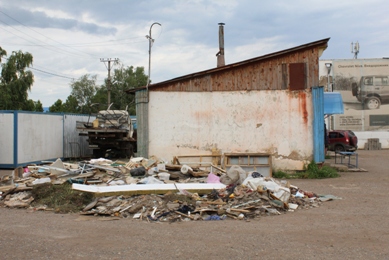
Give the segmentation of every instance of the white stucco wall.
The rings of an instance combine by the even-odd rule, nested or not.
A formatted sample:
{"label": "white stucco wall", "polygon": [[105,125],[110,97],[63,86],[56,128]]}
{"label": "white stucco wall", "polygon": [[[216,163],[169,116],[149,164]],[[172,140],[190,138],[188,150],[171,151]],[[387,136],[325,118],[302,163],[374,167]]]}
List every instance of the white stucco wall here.
{"label": "white stucco wall", "polygon": [[149,155],[154,155],[170,160],[177,155],[211,154],[212,148],[217,148],[223,153],[244,152],[267,153],[272,154],[273,168],[280,169],[302,169],[304,164],[311,160],[313,155],[312,118],[312,101],[310,92],[271,91],[229,92],[159,92],[151,91],[150,95],[149,112]]}
{"label": "white stucco wall", "polygon": [[358,149],[364,149],[365,145],[368,141],[369,138],[379,138],[379,142],[381,143],[381,148],[384,149],[389,149],[389,133],[387,130],[386,132],[382,131],[374,131],[376,132],[371,131],[368,131],[364,132],[355,132],[355,133],[358,138]]}

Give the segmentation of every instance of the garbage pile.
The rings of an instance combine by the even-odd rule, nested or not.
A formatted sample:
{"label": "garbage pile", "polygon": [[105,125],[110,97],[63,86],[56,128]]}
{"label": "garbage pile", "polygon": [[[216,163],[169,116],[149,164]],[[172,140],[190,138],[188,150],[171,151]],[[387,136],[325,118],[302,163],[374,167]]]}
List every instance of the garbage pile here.
{"label": "garbage pile", "polygon": [[113,161],[102,158],[76,163],[64,163],[59,159],[53,163],[39,166],[35,165],[15,170],[12,178],[3,178],[0,182],[0,205],[11,208],[28,208],[36,210],[51,210],[45,205],[32,205],[34,198],[31,191],[40,185],[73,185],[71,189],[94,194],[93,199],[89,204],[80,209],[82,215],[109,216],[137,219],[152,222],[168,222],[202,220],[216,220],[233,219],[246,220],[271,215],[278,215],[298,209],[306,209],[320,206],[322,202],[338,198],[330,195],[320,196],[310,191],[304,191],[284,180],[279,181],[270,177],[266,177],[256,171],[246,172],[239,165],[234,165],[227,170],[212,165],[210,171],[186,165],[168,164],[156,157],[148,158],[133,158],[127,162]]}

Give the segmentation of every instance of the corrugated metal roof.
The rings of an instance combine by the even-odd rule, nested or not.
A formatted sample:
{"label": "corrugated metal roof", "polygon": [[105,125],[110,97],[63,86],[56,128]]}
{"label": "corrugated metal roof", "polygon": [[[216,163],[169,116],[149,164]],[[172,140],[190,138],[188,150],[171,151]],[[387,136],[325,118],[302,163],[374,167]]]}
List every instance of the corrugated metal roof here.
{"label": "corrugated metal roof", "polygon": [[[291,48],[261,56],[254,58],[231,64],[203,71],[190,74],[165,81],[149,85],[149,89],[151,90],[158,87],[168,84],[196,77],[203,76],[209,74],[223,71],[257,62],[264,61],[270,59],[277,58],[284,55],[303,50],[316,47],[322,47],[324,51],[327,47],[327,45],[330,38],[326,38],[324,39],[312,42]],[[146,88],[146,86],[141,88],[130,89],[125,92],[129,93],[133,93]]]}

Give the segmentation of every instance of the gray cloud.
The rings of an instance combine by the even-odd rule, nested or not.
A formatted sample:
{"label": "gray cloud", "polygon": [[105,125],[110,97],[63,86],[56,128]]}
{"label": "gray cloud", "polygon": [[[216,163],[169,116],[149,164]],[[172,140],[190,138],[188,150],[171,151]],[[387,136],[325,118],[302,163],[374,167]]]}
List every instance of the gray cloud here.
{"label": "gray cloud", "polygon": [[1,8],[4,13],[0,18],[0,19],[7,24],[13,26],[19,26],[22,24],[26,26],[34,28],[38,28],[49,29],[49,28],[56,29],[70,30],[81,31],[90,34],[109,34],[114,35],[117,31],[116,27],[110,26],[103,26],[93,23],[83,22],[75,18],[58,18],[49,16],[48,14],[42,11],[31,11],[26,9],[16,8]]}

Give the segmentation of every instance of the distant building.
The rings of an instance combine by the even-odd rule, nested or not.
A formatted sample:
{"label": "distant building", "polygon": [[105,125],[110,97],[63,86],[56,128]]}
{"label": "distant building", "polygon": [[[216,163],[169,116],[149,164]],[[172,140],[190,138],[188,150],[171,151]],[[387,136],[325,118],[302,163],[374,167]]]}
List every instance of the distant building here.
{"label": "distant building", "polygon": [[379,138],[383,148],[389,148],[389,59],[334,59],[332,60],[320,60],[320,68],[319,72],[320,78],[320,85],[323,85],[327,91],[332,91],[341,93],[344,104],[344,114],[332,116],[328,124],[331,129],[348,130],[356,131],[359,138],[359,148],[363,148],[368,138]]}

